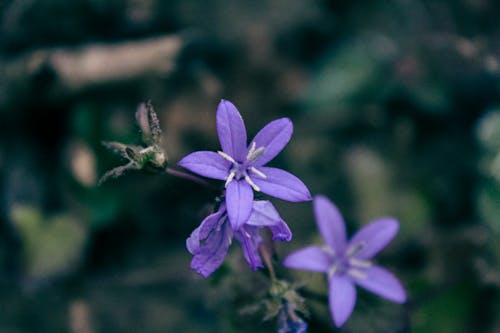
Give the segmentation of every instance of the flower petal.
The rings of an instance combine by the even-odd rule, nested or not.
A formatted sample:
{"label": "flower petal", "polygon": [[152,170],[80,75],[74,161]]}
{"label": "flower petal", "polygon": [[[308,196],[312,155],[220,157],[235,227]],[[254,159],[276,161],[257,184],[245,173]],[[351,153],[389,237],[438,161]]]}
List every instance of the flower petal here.
{"label": "flower petal", "polygon": [[260,256],[258,252],[258,249],[262,241],[258,228],[253,226],[243,225],[235,234],[236,239],[241,243],[243,251],[244,256],[249,265],[252,270],[255,270],[259,268],[264,267]]}
{"label": "flower petal", "polygon": [[254,161],[253,165],[258,166],[262,166],[271,160],[284,148],[291,138],[293,131],[293,124],[289,118],[280,118],[269,123],[257,133],[257,134],[250,145],[255,141],[256,148],[263,147],[265,148],[264,153]]}
{"label": "flower petal", "polygon": [[184,168],[189,170],[194,173],[210,178],[224,180],[228,177],[230,165],[231,163],[223,158],[218,154],[214,152],[208,151],[197,151],[186,156],[177,164]]}
{"label": "flower petal", "polygon": [[392,273],[385,269],[378,266],[372,266],[362,271],[368,276],[364,278],[355,277],[355,282],[360,286],[382,297],[397,303],[404,303],[406,300],[406,293],[404,288],[400,282]]}
{"label": "flower petal", "polygon": [[260,200],[258,201],[254,201],[253,206],[252,212],[246,224],[255,226],[260,227],[269,227],[273,235],[273,240],[290,241],[292,237],[292,233],[287,225],[281,218],[279,214],[274,207],[269,201]]}
{"label": "flower petal", "polygon": [[225,210],[221,208],[219,211],[208,216],[201,222],[200,226],[193,231],[190,236],[186,241],[186,246],[188,250],[191,254],[197,254],[200,248],[200,243],[208,237],[211,230],[215,228],[217,224],[220,220],[222,215]]}
{"label": "flower petal", "polygon": [[319,272],[327,272],[329,268],[332,263],[332,259],[325,250],[320,247],[316,246],[309,246],[296,251],[287,256],[284,261],[283,264],[285,267],[295,269],[307,270]]}
{"label": "flower petal", "polygon": [[355,251],[354,257],[361,259],[370,259],[381,250],[387,246],[394,237],[399,229],[399,225],[398,221],[392,218],[380,218],[366,225],[355,234],[349,242],[348,249],[353,249],[350,251]]}
{"label": "flower petal", "polygon": [[330,309],[335,325],[338,327],[342,326],[348,319],[353,311],[356,300],[356,291],[354,283],[347,276],[334,274],[329,279],[329,303]]}
{"label": "flower petal", "polygon": [[197,271],[198,273],[206,278],[216,270],[223,262],[232,240],[233,235],[230,224],[225,220],[219,228],[217,223],[210,231],[207,238],[205,240],[198,248],[191,262],[191,268]]}
{"label": "flower petal", "polygon": [[293,306],[287,303],[283,305],[279,311],[277,322],[277,333],[307,333],[308,324],[307,324],[294,309]]}
{"label": "flower petal", "polygon": [[295,176],[281,169],[268,167],[259,167],[258,170],[265,174],[267,178],[263,178],[257,175],[252,175],[251,177],[253,181],[260,189],[264,193],[287,201],[296,202],[311,200],[311,196],[309,191],[303,182]]}
{"label": "flower petal", "polygon": [[338,209],[330,200],[323,196],[319,195],[314,198],[314,211],[318,228],[326,244],[338,255],[344,253],[346,245],[346,234],[345,223]]}
{"label": "flower petal", "polygon": [[234,231],[238,230],[242,225],[246,223],[251,213],[253,202],[253,191],[249,184],[243,180],[233,180],[228,185],[226,189],[226,206],[230,222]]}
{"label": "flower petal", "polygon": [[239,112],[231,102],[222,99],[218,106],[216,118],[217,130],[220,143],[223,151],[233,157],[239,162],[243,162],[245,160],[247,151],[247,138],[246,129],[242,118]]}

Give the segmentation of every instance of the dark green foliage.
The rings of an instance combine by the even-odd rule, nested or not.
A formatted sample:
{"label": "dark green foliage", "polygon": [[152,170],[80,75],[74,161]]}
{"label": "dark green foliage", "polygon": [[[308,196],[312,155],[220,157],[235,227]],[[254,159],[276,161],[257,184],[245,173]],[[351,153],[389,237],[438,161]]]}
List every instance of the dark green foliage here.
{"label": "dark green foliage", "polygon": [[[361,292],[354,314],[340,332],[498,332],[500,295],[500,133],[500,65],[498,43],[500,2],[491,0],[377,1],[293,0],[289,1],[171,0],[118,1],[86,0],[0,1],[0,278],[0,332],[154,332],[276,332],[275,319],[263,322],[264,312],[275,316],[286,303],[302,314],[302,302],[290,284],[269,295],[270,282],[263,274],[249,271],[238,252],[232,250],[224,267],[210,280],[202,280],[188,267],[191,257],[185,248],[185,239],[208,213],[214,190],[164,173],[167,161],[172,169],[185,154],[199,149],[218,150],[214,113],[221,97],[235,102],[244,113],[249,133],[255,133],[261,124],[279,117],[290,117],[295,125],[292,141],[271,166],[282,167],[300,177],[314,194],[326,194],[343,210],[350,231],[378,216],[393,215],[402,224],[397,237],[378,259],[405,283],[410,302],[401,307]],[[276,245],[277,278],[304,284],[298,291],[310,311],[309,332],[335,332],[328,310],[324,275],[280,269],[280,260],[291,251],[319,241],[310,205],[273,201],[295,235],[291,243]],[[175,34],[183,45],[171,62],[159,54],[142,62],[155,63],[160,72],[128,65],[118,81],[105,80],[115,73],[92,71],[99,57],[79,66],[79,76],[58,72],[62,53],[77,60],[87,46],[111,50],[122,44]],[[125,63],[140,50],[132,48],[115,54],[116,64]],[[255,303],[261,311],[253,314],[240,312]],[[120,177],[96,187],[100,174],[105,179]],[[149,103],[137,105],[148,98],[154,101],[156,114]]]}

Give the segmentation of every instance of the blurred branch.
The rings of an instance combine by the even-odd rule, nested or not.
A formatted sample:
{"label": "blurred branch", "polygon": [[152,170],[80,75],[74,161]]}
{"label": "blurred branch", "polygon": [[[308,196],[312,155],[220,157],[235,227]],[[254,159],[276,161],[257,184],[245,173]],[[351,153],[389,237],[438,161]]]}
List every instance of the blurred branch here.
{"label": "blurred branch", "polygon": [[90,45],[83,47],[46,49],[36,50],[15,59],[0,59],[0,109],[23,103],[28,97],[35,96],[60,99],[82,92],[89,89],[121,82],[128,82],[146,77],[150,75],[166,75],[174,69],[176,59],[183,44],[180,36],[162,36],[149,39],[111,44]]}

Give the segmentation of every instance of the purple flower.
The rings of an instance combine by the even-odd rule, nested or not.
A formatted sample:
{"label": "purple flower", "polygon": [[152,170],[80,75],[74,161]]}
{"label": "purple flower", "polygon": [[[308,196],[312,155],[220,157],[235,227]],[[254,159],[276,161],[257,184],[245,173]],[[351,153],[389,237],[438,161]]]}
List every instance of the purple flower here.
{"label": "purple flower", "polygon": [[248,219],[251,212],[254,195],[253,190],[267,194],[285,200],[295,202],[310,200],[311,196],[307,188],[300,179],[285,171],[277,168],[263,166],[271,160],[283,149],[290,139],[293,131],[293,123],[287,118],[283,118],[272,121],[259,131],[247,148],[247,135],[243,119],[234,105],[230,101],[222,100],[218,107],[216,119],[217,130],[222,150],[217,152],[203,151],[194,152],[183,158],[178,164],[186,169],[203,176],[214,179],[225,180],[227,213],[234,230],[238,230]]}
{"label": "purple flower", "polygon": [[342,326],[352,313],[356,299],[356,284],[382,297],[394,302],[401,303],[406,302],[406,293],[400,282],[388,271],[372,263],[371,259],[391,241],[398,231],[399,225],[395,219],[389,218],[380,218],[366,225],[353,236],[350,241],[347,241],[344,221],[338,210],[326,197],[316,196],[314,200],[314,211],[318,227],[327,247],[310,246],[297,251],[289,255],[284,261],[284,265],[289,268],[308,270],[327,273],[329,286],[329,303],[332,316],[337,327]]}
{"label": "purple flower", "polygon": [[208,277],[212,273],[221,265],[225,257],[232,242],[233,236],[240,242],[243,248],[243,254],[252,269],[255,270],[263,265],[258,249],[262,241],[258,230],[263,227],[268,227],[271,231],[273,236],[273,240],[286,241],[291,240],[292,234],[286,223],[282,219],[272,204],[268,201],[253,201],[251,213],[247,221],[236,231],[228,220],[228,214],[224,203],[222,203],[218,211],[210,215],[204,219],[199,227],[195,229],[186,241],[186,245],[190,253],[194,255],[191,263],[191,267],[204,277]]}

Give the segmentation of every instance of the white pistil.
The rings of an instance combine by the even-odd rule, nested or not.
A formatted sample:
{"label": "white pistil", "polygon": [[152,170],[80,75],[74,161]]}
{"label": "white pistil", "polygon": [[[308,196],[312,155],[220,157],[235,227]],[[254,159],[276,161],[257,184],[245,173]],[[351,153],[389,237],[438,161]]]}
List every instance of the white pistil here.
{"label": "white pistil", "polygon": [[234,178],[236,173],[233,171],[232,171],[227,178],[225,184],[225,189]]}
{"label": "white pistil", "polygon": [[225,159],[230,162],[234,164],[237,164],[237,162],[229,155],[222,151],[217,151],[218,154]]}
{"label": "white pistil", "polygon": [[353,277],[361,279],[365,279],[367,278],[367,274],[359,270],[353,269],[349,269],[348,268],[347,273]]}
{"label": "white pistil", "polygon": [[260,177],[264,179],[268,178],[267,177],[263,172],[252,166],[251,168],[250,166],[250,170],[254,173]]}
{"label": "white pistil", "polygon": [[351,258],[350,257],[349,262],[350,265],[362,268],[366,268],[372,266],[372,262],[371,262],[367,260],[360,260],[355,258]]}
{"label": "white pistil", "polygon": [[260,190],[260,189],[252,180],[248,175],[245,175],[244,180],[245,178],[245,180],[255,191],[259,192]]}

